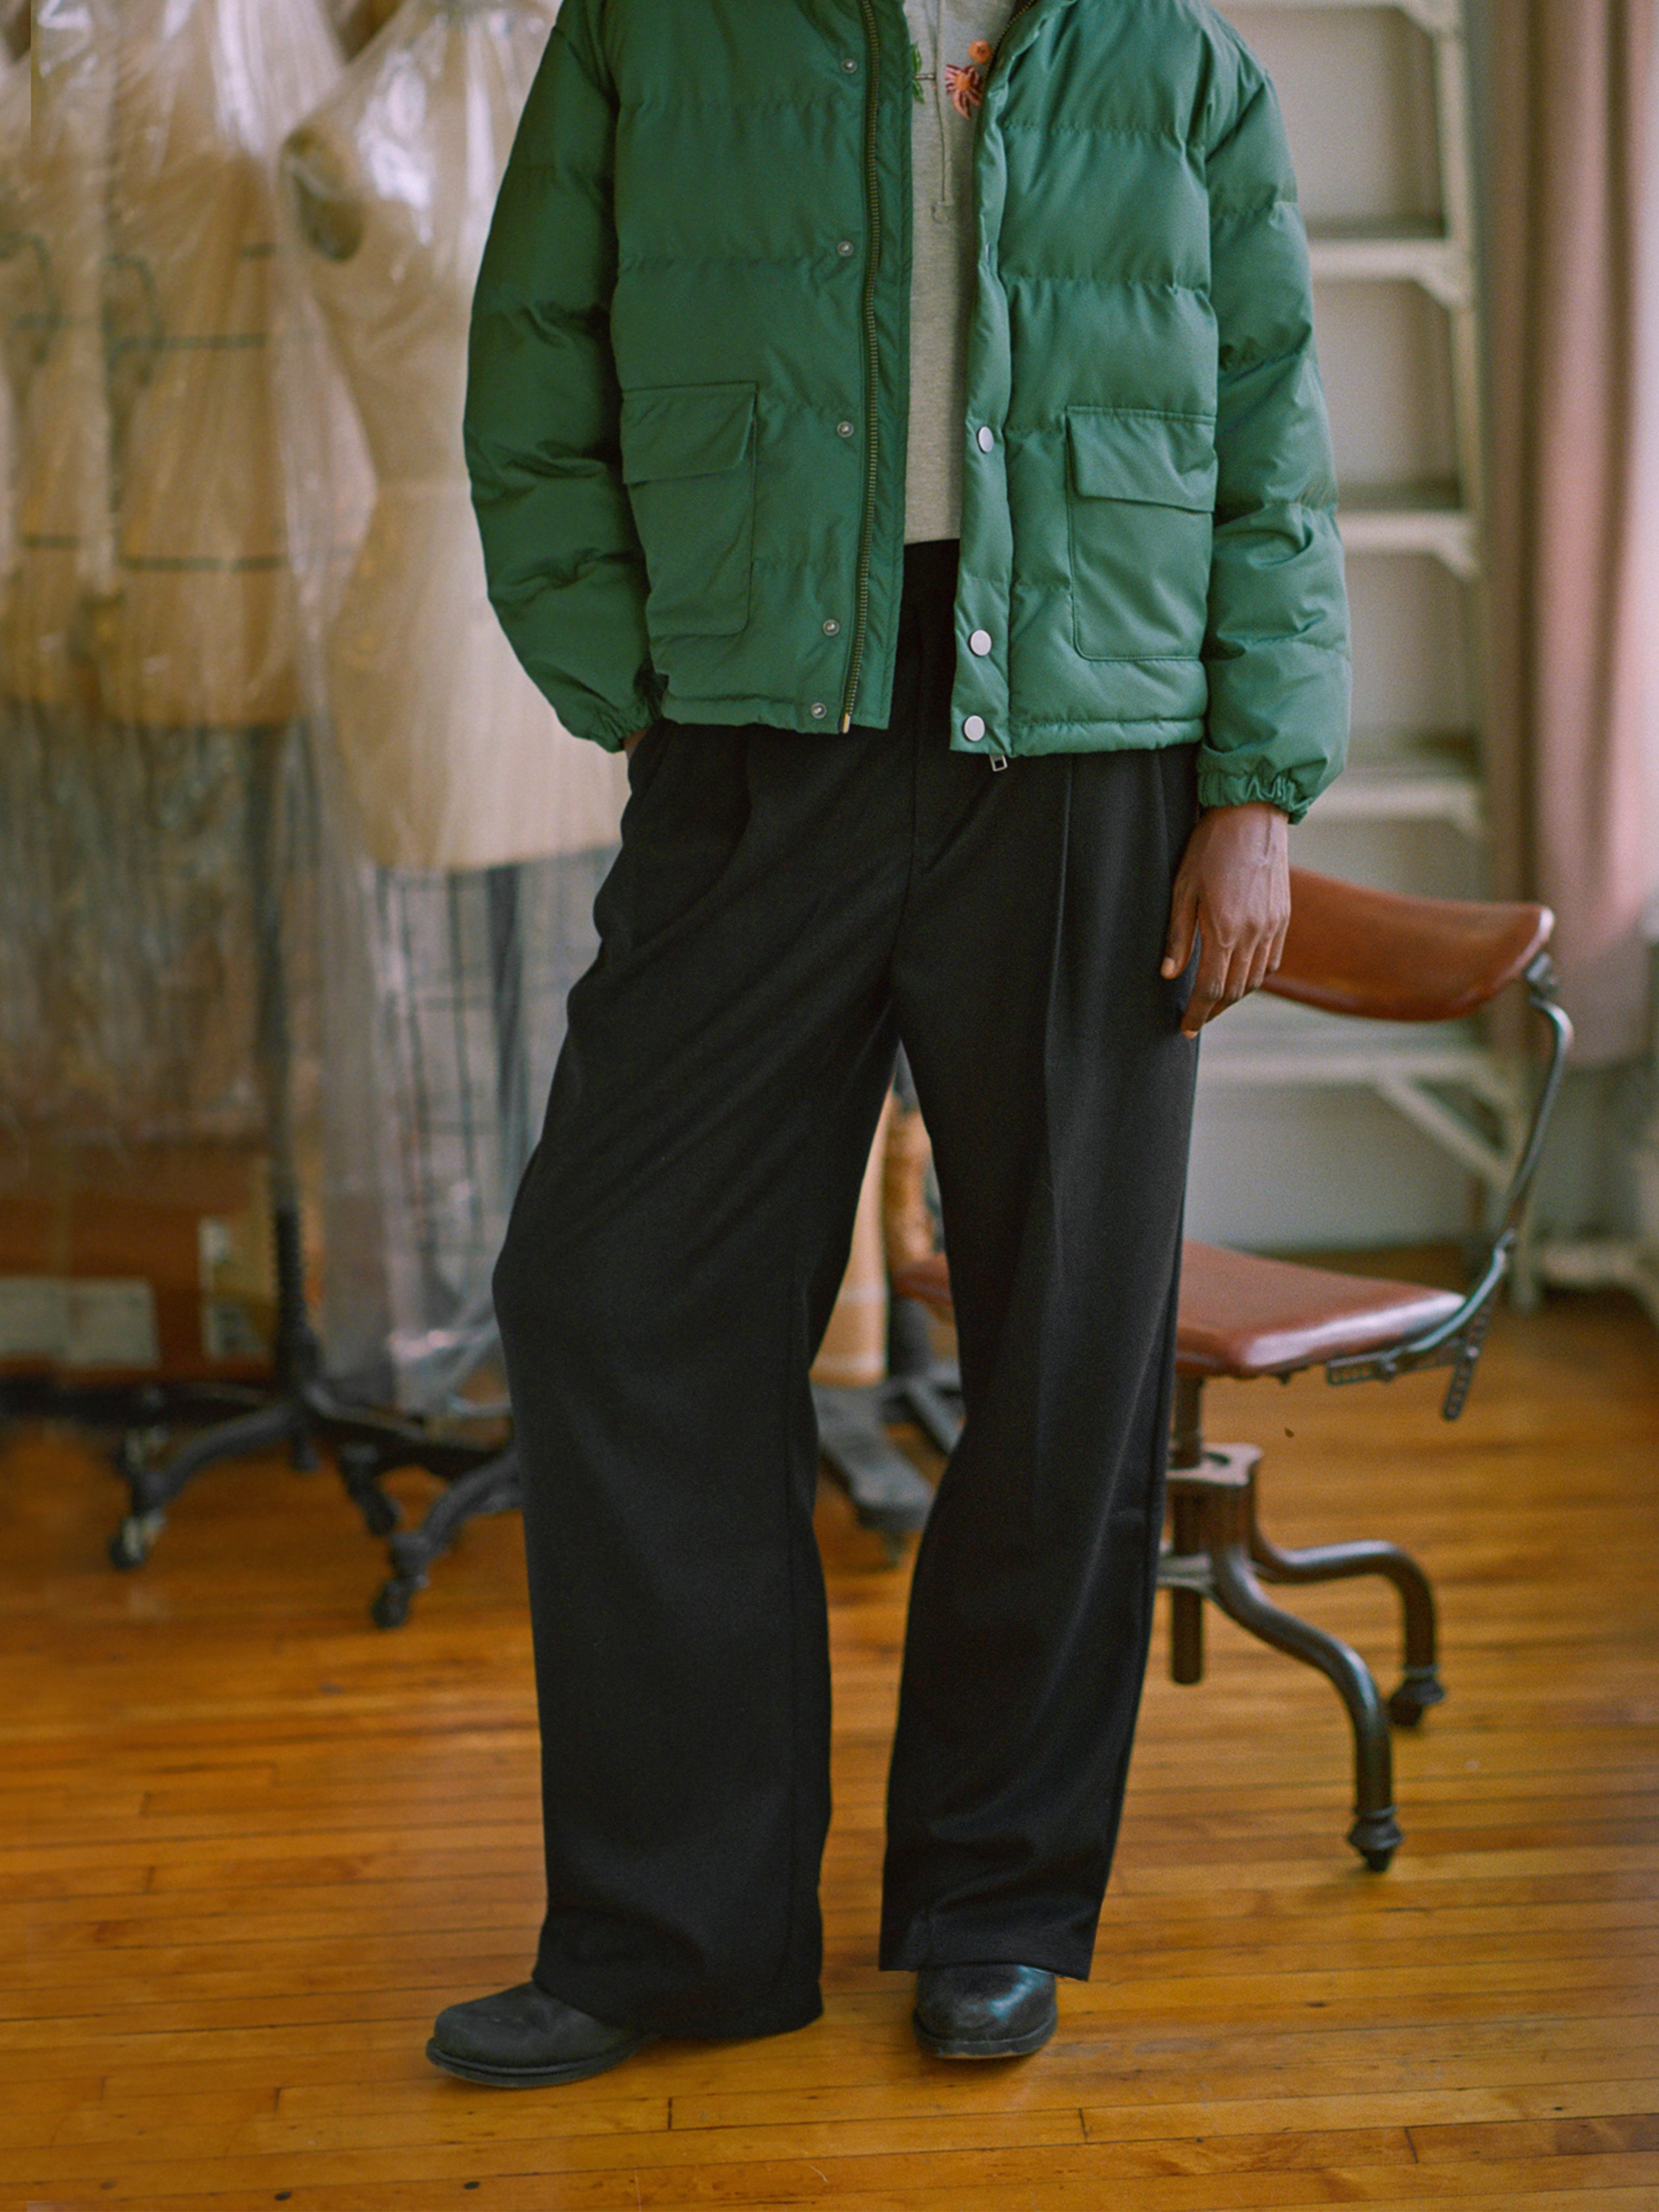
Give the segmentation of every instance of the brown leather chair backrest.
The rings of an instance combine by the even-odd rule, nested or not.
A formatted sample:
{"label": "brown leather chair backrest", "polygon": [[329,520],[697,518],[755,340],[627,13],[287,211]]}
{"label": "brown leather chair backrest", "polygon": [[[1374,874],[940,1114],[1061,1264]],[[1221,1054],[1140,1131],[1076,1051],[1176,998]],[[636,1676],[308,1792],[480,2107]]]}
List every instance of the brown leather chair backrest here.
{"label": "brown leather chair backrest", "polygon": [[1523,975],[1549,939],[1554,920],[1549,909],[1536,904],[1456,902],[1415,897],[1364,887],[1293,867],[1291,917],[1282,964],[1264,987],[1275,994],[1330,1012],[1380,1019],[1420,1022],[1449,1019],[1469,1013]]}

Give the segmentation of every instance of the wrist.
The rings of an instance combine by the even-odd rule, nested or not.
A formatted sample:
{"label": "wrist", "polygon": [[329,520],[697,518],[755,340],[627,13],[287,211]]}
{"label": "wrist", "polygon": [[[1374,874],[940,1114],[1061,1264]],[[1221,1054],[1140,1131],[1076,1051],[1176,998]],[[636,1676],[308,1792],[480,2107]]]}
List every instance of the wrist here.
{"label": "wrist", "polygon": [[1236,847],[1270,854],[1287,848],[1289,817],[1282,808],[1266,800],[1252,800],[1206,808],[1201,817],[1212,836],[1220,833]]}

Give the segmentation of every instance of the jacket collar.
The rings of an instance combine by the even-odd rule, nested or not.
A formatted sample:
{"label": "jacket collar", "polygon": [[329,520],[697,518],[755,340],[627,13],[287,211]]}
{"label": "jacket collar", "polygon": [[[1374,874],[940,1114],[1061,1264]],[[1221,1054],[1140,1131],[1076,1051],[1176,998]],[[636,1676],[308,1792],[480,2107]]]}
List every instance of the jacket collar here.
{"label": "jacket collar", "polygon": [[1031,4],[1020,9],[1015,1],[1015,12],[1006,27],[999,41],[993,67],[1014,55],[1030,42],[1043,21],[1057,15],[1075,3],[1075,0],[1031,0]]}
{"label": "jacket collar", "polygon": [[[1031,0],[1031,4],[1012,15],[998,44],[996,63],[1012,57],[1029,43],[1042,22],[1075,4],[1075,0]],[[859,13],[859,0],[795,0],[822,33],[844,31],[848,16]],[[878,7],[886,6],[902,15],[902,0],[875,0]]]}
{"label": "jacket collar", "polygon": [[[1038,19],[1057,13],[1074,3],[1074,0],[1032,0],[1032,4],[1015,14],[1020,0],[1012,0],[1011,18],[1002,36],[1005,42],[1012,33],[1018,33],[1021,43]],[[805,13],[821,27],[833,21],[839,24],[858,11],[858,0],[796,0]],[[876,0],[877,6],[889,6],[902,14],[902,0]]]}

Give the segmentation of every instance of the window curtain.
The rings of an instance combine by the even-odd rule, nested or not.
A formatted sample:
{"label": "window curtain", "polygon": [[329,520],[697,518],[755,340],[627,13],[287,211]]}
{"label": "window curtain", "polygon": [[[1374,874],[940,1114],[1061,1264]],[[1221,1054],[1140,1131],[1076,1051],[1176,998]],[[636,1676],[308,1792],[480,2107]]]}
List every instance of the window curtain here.
{"label": "window curtain", "polygon": [[1659,0],[1487,0],[1484,20],[1487,138],[1487,273],[1492,392],[1491,786],[1499,894],[1542,898],[1558,915],[1556,956],[1578,1031],[1580,1064],[1608,1063],[1640,1051],[1648,1025],[1644,917],[1659,878],[1659,383],[1654,295],[1659,256]]}

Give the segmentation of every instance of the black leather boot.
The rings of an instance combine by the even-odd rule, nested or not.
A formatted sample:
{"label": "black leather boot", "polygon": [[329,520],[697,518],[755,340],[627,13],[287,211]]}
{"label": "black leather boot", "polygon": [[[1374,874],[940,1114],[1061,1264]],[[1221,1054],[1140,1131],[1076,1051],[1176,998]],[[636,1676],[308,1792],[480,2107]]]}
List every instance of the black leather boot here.
{"label": "black leather boot", "polygon": [[917,2041],[924,2051],[944,2058],[990,2059],[1022,2057],[1036,2051],[1053,2036],[1057,2022],[1055,1974],[1046,1970],[1003,1963],[923,1967],[918,1975],[913,2023]]}
{"label": "black leather boot", "polygon": [[506,2087],[527,2087],[579,2081],[616,2066],[654,2039],[649,2033],[609,2026],[545,1993],[531,1982],[490,1996],[446,2008],[438,2016],[426,2053],[434,2065],[463,2079]]}

